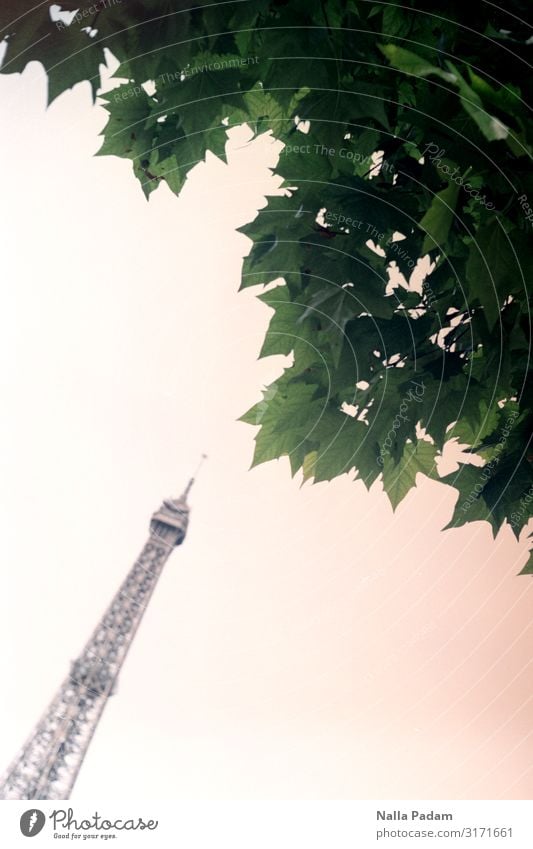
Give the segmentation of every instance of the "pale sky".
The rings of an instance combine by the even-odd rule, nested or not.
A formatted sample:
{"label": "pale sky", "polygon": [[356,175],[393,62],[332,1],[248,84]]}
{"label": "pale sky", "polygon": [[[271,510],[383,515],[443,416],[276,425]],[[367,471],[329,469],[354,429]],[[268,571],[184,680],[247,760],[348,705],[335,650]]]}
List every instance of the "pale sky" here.
{"label": "pale sky", "polygon": [[0,772],[24,741],[144,543],[151,514],[165,497],[179,493],[202,451],[211,455],[194,488],[188,538],[170,559],[94,739],[72,799],[275,798],[527,798],[533,789],[531,727],[531,579],[516,577],[527,555],[506,527],[494,542],[486,522],[444,532],[456,499],[453,489],[424,479],[394,515],[377,482],[370,493],[347,477],[314,486],[290,478],[287,459],[249,471],[255,429],[237,421],[280,370],[283,358],[256,359],[271,311],[249,290],[238,295],[241,262],[250,242],[234,229],[252,218],[272,183],[277,147],[268,138],[248,145],[246,131],[236,135],[227,166],[212,157],[193,172],[179,200],[164,185],[146,202],[127,161],[95,156],[106,113],[91,104],[87,85],[65,94],[46,112],[44,74],[34,63],[21,77],[0,75],[3,246],[0,379],[2,388],[0,509],[4,555],[0,617],[2,701]]}

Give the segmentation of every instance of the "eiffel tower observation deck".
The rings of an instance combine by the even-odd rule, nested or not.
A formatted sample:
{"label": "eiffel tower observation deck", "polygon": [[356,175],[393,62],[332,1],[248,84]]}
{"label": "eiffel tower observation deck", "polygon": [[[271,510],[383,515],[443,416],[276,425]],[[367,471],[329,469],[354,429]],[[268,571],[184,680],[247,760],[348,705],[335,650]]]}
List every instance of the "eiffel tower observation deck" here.
{"label": "eiffel tower observation deck", "polygon": [[0,780],[0,799],[40,800],[65,800],[69,798],[86,753],[108,699],[113,694],[118,676],[164,566],[172,550],[184,541],[189,519],[188,493],[194,481],[193,476],[180,498],[165,500],[151,518],[149,537],[140,555],[125,578],[79,656],[71,665],[71,669],[25,743]]}

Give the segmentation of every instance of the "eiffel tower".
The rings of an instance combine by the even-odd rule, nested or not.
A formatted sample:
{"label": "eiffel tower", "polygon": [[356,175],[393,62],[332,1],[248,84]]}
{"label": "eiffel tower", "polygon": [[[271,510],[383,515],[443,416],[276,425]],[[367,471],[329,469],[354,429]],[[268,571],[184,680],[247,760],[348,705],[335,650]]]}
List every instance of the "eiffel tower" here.
{"label": "eiffel tower", "polygon": [[43,715],[0,781],[0,799],[39,800],[65,800],[69,798],[86,753],[108,699],[113,694],[118,676],[164,566],[173,549],[185,540],[189,517],[188,494],[194,481],[193,476],[180,498],[165,500],[151,518],[149,537],[139,557],[125,578],[79,656],[71,665],[71,669]]}

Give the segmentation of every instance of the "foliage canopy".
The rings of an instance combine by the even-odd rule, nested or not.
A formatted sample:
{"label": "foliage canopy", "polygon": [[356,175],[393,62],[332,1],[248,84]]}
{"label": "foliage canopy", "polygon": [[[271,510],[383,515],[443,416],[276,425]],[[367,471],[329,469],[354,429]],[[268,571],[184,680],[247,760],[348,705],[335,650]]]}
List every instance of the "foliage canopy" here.
{"label": "foliage canopy", "polygon": [[[240,2],[100,0],[82,9],[70,0],[55,7],[32,0],[4,0],[0,9],[0,30],[7,43],[2,72],[21,72],[30,60],[40,60],[48,73],[50,101],[80,80],[88,80],[95,97],[107,49],[118,59],[120,86],[103,97],[109,116],[100,153],[128,158],[147,198],[164,181],[178,195],[190,169],[210,151],[224,159],[228,128],[247,122],[256,135],[268,131],[285,144],[277,170],[284,179],[285,195],[274,197],[242,231],[253,241],[243,266],[242,285],[268,287],[260,296],[273,313],[260,356],[291,354],[291,363],[243,420],[259,426],[253,464],[288,455],[293,473],[303,468],[304,479],[328,480],[354,469],[368,487],[381,475],[393,507],[411,490],[418,472],[437,478],[436,462],[447,440],[456,439],[485,461],[482,467],[463,462],[457,472],[443,479],[460,490],[452,527],[474,520],[488,520],[495,534],[506,520],[518,536],[530,518],[533,489],[530,283],[533,265],[527,244],[533,222],[532,126],[528,79],[531,34],[525,1],[509,0],[504,10],[484,0],[406,0],[402,3],[367,0],[246,0]],[[532,557],[523,572],[533,573]]]}

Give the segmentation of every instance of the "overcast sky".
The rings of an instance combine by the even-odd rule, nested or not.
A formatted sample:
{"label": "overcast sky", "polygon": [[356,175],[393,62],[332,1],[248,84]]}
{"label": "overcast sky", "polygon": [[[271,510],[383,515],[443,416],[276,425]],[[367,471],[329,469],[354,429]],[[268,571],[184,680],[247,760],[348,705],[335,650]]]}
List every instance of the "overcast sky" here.
{"label": "overcast sky", "polygon": [[190,534],[168,563],[80,774],[73,798],[527,798],[532,791],[530,717],[531,580],[516,577],[527,556],[506,528],[494,543],[486,522],[442,533],[457,497],[452,489],[423,479],[394,516],[378,482],[370,493],[346,476],[315,487],[290,478],[286,459],[249,471],[255,429],[236,421],[280,370],[283,359],[256,360],[270,312],[250,291],[238,294],[241,260],[250,243],[234,229],[253,217],[272,184],[277,145],[267,139],[250,144],[246,131],[235,136],[227,166],[211,157],[192,173],[179,200],[163,186],[146,202],[127,161],[94,156],[106,113],[91,104],[86,84],[63,96],[46,111],[44,74],[33,63],[23,76],[0,76],[3,247],[0,375],[3,405],[0,427],[3,567],[0,617],[2,700],[0,761],[7,764],[47,704],[146,539],[150,516],[164,497],[179,494],[203,450],[211,455],[192,492]]}

